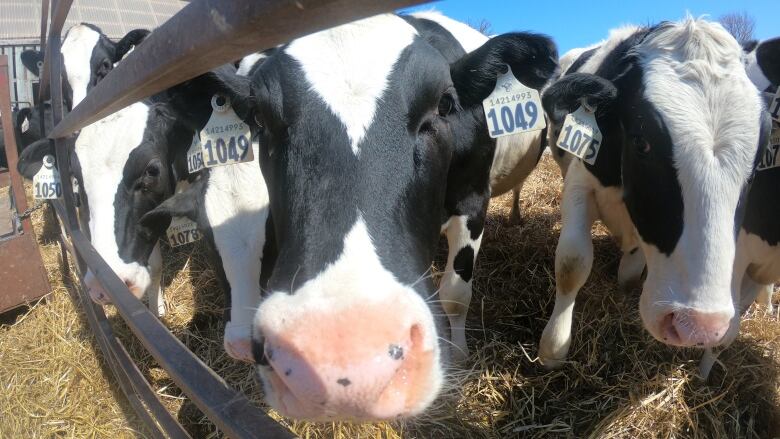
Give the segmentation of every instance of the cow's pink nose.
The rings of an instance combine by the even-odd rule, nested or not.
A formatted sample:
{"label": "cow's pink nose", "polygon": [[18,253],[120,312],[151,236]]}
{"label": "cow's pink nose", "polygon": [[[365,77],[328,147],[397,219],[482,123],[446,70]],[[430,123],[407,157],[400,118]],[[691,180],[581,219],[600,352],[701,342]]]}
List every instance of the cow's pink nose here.
{"label": "cow's pink nose", "polygon": [[388,314],[386,307],[356,306],[333,315],[322,316],[310,315],[287,322],[279,332],[265,331],[265,355],[272,369],[264,375],[272,388],[267,390],[279,411],[289,417],[321,420],[332,419],[370,420],[387,419],[412,414],[430,394],[430,374],[437,360],[433,349],[424,347],[424,325],[419,323],[404,324]]}
{"label": "cow's pink nose", "polygon": [[730,326],[730,317],[727,313],[717,312],[703,312],[692,309],[679,309],[664,316],[661,322],[661,331],[665,343],[676,346],[687,347],[695,346],[700,347],[710,347],[717,346],[724,337]]}

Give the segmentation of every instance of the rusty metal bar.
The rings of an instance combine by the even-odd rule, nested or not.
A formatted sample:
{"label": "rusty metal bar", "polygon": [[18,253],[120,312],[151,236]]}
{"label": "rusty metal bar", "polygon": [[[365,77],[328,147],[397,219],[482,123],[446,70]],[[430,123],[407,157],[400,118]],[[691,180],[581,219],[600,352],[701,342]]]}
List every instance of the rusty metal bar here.
{"label": "rusty metal bar", "polygon": [[[67,254],[73,254],[81,286],[78,290],[78,296],[84,308],[88,323],[91,328],[106,361],[126,397],[131,405],[148,428],[152,436],[156,438],[168,438],[186,439],[191,437],[163,405],[122,344],[115,336],[102,307],[96,306],[86,294],[87,290],[83,283],[83,274],[86,268],[83,260],[78,257],[71,243],[67,241],[66,236],[60,236],[60,243],[64,270],[69,270]],[[65,208],[61,200],[53,200],[51,204],[55,211],[57,219],[69,234],[69,228],[62,220]]]}
{"label": "rusty metal bar", "polygon": [[74,228],[71,232],[71,238],[77,255],[83,259],[109,296],[112,302],[130,329],[155,359],[169,374],[171,378],[209,419],[229,437],[240,438],[262,437],[269,439],[282,438],[287,439],[295,437],[290,431],[255,406],[242,394],[230,388],[225,381],[210,369],[171,333],[149,310],[143,303],[134,296],[100,256],[80,230]]}
{"label": "rusty metal bar", "polygon": [[[27,209],[27,205],[22,178],[17,171],[18,155],[17,145],[15,137],[15,126],[12,117],[10,98],[8,87],[9,82],[8,63],[7,55],[0,55],[0,116],[3,129],[6,156],[8,165],[13,196],[17,211],[21,212]],[[32,234],[32,227],[30,219],[22,220],[23,231],[28,234]]]}
{"label": "rusty metal bar", "polygon": [[42,54],[45,51],[46,39],[49,14],[49,0],[41,0],[41,26],[40,50]]}
{"label": "rusty metal bar", "polygon": [[[51,25],[49,31],[49,42],[53,36],[59,40],[61,36],[61,32],[72,4],[72,0],[52,0],[52,8]],[[48,73],[52,66],[52,61],[60,59],[59,52],[54,60],[51,50],[45,50],[43,66],[39,72],[40,83],[39,92],[39,100],[44,101],[49,97],[48,93],[50,84],[50,76]],[[42,40],[44,38],[42,33]]]}
{"label": "rusty metal bar", "polygon": [[242,1],[198,0],[192,2],[156,30],[88,94],[86,98],[53,129],[50,138],[65,136],[143,98],[161,91],[254,51],[270,48],[309,33],[383,12],[425,2],[426,0],[247,0]]}

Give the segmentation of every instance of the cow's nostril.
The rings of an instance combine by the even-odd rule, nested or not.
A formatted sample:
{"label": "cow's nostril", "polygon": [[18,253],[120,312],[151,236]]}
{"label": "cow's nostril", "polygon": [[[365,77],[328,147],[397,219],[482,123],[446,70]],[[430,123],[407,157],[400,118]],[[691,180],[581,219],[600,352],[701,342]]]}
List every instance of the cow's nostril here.
{"label": "cow's nostril", "polygon": [[404,355],[403,349],[402,347],[397,345],[392,344],[389,346],[389,350],[388,352],[391,358],[395,360],[399,360],[403,358],[403,353]]}
{"label": "cow's nostril", "polygon": [[351,381],[347,378],[341,378],[337,380],[337,383],[345,387],[349,386],[351,383]]}

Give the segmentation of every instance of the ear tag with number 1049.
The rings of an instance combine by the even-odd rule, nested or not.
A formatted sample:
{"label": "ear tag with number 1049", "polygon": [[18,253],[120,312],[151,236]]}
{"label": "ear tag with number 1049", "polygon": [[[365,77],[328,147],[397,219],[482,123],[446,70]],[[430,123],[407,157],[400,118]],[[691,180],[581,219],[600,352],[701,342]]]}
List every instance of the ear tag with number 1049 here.
{"label": "ear tag with number 1049", "polygon": [[45,155],[42,161],[42,165],[39,171],[33,177],[33,194],[35,199],[58,199],[62,194],[62,187],[59,172],[55,165],[55,158],[51,155]]}
{"label": "ear tag with number 1049", "polygon": [[212,97],[211,102],[213,110],[210,118],[200,133],[200,139],[203,165],[207,168],[239,163],[250,162],[254,160],[251,144],[251,133],[248,125],[239,118],[231,107],[230,99],[226,96],[217,94]]}
{"label": "ear tag with number 1049", "polygon": [[176,247],[195,242],[201,239],[201,234],[197,227],[197,223],[186,217],[173,217],[169,226],[166,232],[170,246],[172,247]]}
{"label": "ear tag with number 1049", "polygon": [[567,115],[563,125],[556,145],[560,148],[580,158],[591,165],[595,164],[596,159],[601,145],[602,135],[598,127],[595,116],[595,109],[586,108],[586,104],[584,102],[576,111]]}
{"label": "ear tag with number 1049", "polygon": [[494,90],[483,102],[487,125],[490,137],[495,138],[526,132],[542,130],[546,124],[538,91],[524,85],[516,79],[510,67],[507,64],[507,72],[498,76]]}

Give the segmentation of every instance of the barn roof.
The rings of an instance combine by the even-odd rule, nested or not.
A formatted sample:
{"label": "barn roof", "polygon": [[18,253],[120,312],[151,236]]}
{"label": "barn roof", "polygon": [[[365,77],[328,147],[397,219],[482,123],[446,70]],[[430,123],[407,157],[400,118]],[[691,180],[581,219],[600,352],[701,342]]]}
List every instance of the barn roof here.
{"label": "barn roof", "polygon": [[[151,29],[156,28],[181,9],[187,2],[175,0],[74,0],[64,27],[65,30],[78,23],[85,22],[97,25],[112,39],[119,39],[132,29],[141,28]],[[0,0],[0,45],[16,45],[36,43],[40,42],[40,30],[41,0]]]}

